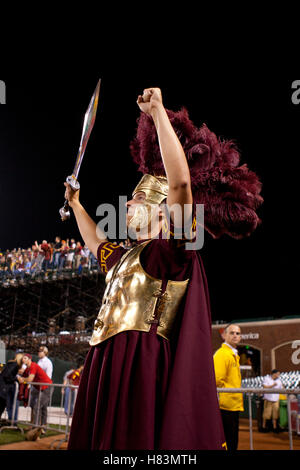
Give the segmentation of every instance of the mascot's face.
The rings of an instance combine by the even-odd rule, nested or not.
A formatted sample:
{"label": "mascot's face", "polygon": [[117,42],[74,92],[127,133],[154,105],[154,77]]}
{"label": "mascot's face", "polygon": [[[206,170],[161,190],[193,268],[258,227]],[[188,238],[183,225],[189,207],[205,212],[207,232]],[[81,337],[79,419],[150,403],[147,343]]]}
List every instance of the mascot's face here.
{"label": "mascot's face", "polygon": [[158,228],[160,209],[158,204],[151,204],[146,201],[146,196],[143,191],[139,191],[134,195],[133,199],[126,203],[127,209],[127,225],[128,229],[135,231],[142,234],[145,234],[149,232],[156,232]]}

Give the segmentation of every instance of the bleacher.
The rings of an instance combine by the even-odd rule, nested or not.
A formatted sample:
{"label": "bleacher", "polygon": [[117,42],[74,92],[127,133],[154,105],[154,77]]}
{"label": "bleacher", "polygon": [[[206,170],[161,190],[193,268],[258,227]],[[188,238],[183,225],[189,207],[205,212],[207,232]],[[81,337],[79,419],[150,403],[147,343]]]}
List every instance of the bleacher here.
{"label": "bleacher", "polygon": [[[290,371],[288,372],[283,372],[280,374],[280,378],[285,389],[290,390],[297,388],[300,388],[300,371]],[[262,376],[258,376],[256,377],[252,377],[243,379],[242,382],[242,387],[245,388],[262,388],[263,390],[263,383],[264,377]]]}

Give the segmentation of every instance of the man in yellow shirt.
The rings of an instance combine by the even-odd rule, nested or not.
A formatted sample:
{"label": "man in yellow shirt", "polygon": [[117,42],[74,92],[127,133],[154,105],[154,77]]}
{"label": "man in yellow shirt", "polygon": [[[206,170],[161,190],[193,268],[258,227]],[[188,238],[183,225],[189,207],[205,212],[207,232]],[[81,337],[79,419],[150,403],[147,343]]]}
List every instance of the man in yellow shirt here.
{"label": "man in yellow shirt", "polygon": [[[216,381],[217,388],[241,388],[240,357],[239,358],[237,347],[241,339],[241,330],[239,326],[234,324],[230,324],[225,329],[223,335],[224,342],[220,348],[214,353],[214,362]],[[228,451],[233,451],[237,450],[238,444],[239,420],[239,412],[243,410],[243,393],[219,393],[219,403],[223,424]]]}

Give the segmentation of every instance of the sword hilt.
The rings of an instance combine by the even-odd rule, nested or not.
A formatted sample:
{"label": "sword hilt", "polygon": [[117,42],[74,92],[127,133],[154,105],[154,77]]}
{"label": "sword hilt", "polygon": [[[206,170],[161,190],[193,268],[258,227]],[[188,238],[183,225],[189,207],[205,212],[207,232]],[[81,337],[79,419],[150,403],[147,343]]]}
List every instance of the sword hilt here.
{"label": "sword hilt", "polygon": [[[69,204],[67,200],[66,199],[64,205],[59,211],[61,218],[61,220],[64,221],[69,219],[71,214],[70,213],[70,208]],[[77,191],[80,189],[80,185],[76,178],[73,175],[67,177],[66,181],[71,187],[73,191]]]}
{"label": "sword hilt", "polygon": [[72,174],[72,175],[67,177],[66,180],[66,182],[70,185],[74,192],[80,189],[80,185],[76,177]]}
{"label": "sword hilt", "polygon": [[70,207],[67,200],[66,199],[64,205],[59,211],[61,218],[61,220],[64,221],[70,218]]}

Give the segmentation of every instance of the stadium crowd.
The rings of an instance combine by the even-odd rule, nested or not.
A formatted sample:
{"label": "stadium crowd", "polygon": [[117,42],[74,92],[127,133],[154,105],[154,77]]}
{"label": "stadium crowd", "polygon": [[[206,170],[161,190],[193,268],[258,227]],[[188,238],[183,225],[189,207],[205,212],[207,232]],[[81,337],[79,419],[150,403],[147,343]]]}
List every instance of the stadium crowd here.
{"label": "stadium crowd", "polygon": [[89,268],[97,266],[97,260],[90,251],[87,246],[85,246],[79,241],[75,242],[75,238],[63,240],[58,235],[53,242],[48,243],[46,239],[39,244],[36,240],[31,248],[24,249],[20,248],[11,250],[0,251],[0,283],[9,280],[16,279],[22,280],[28,278],[33,278],[38,274],[42,272],[46,273],[53,270],[62,271],[63,269],[74,270],[80,273],[84,267]]}

